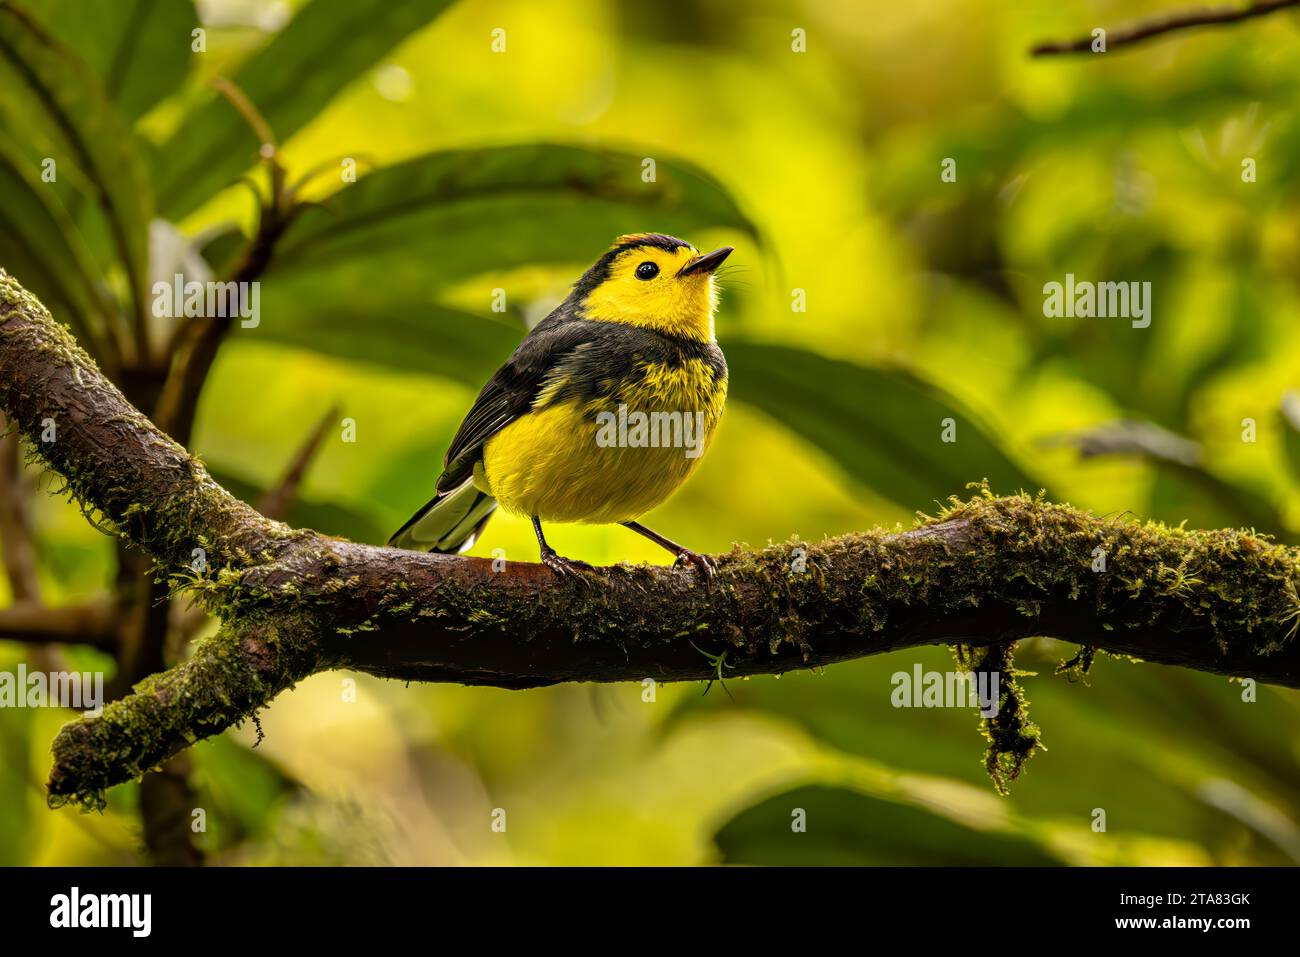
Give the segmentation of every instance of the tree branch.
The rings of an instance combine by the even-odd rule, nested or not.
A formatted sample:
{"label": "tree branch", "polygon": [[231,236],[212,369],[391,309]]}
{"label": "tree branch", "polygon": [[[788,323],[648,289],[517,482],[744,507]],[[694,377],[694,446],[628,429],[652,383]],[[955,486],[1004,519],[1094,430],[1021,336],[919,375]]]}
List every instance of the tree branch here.
{"label": "tree branch", "polygon": [[[338,419],[339,406],[332,406],[326,412],[290,462],[285,474],[275,486],[267,490],[257,502],[257,509],[265,517],[283,521],[296,503],[299,488],[318,452],[331,425]],[[173,625],[181,644],[187,644],[208,620],[207,611],[200,602],[190,602],[173,614]]]}
{"label": "tree branch", "polygon": [[[30,435],[47,416],[59,422],[58,440],[39,449],[76,498],[154,556],[176,587],[189,590],[223,623],[218,634],[194,647],[192,658],[139,684],[135,693],[65,727],[55,741],[50,800],[98,805],[105,788],[139,775],[198,740],[237,723],[299,680],[325,669],[346,668],[391,678],[528,688],[568,681],[689,680],[786,672],[919,645],[953,643],[993,645],[1041,634],[1152,661],[1300,687],[1300,643],[1292,639],[1300,618],[1300,553],[1257,535],[1234,530],[1196,531],[1101,519],[1077,509],[1021,495],[996,499],[986,492],[907,532],[851,534],[813,545],[790,544],[723,554],[711,589],[694,573],[653,566],[615,566],[588,580],[558,579],[544,566],[515,562],[496,572],[490,560],[379,548],[285,527],[238,501],[213,481],[201,464],[136,411],[38,302],[12,279],[0,275],[0,406]],[[198,547],[207,564],[192,565]]]}
{"label": "tree branch", "polygon": [[294,456],[281,480],[266,492],[257,503],[258,512],[267,517],[278,520],[285,519],[296,503],[299,489],[327,434],[338,419],[339,408],[336,404],[327,410]]}
{"label": "tree branch", "polygon": [[[1205,26],[1221,26],[1268,15],[1284,9],[1300,6],[1300,0],[1259,0],[1245,7],[1223,7],[1183,11],[1128,26],[1106,31],[1106,51],[1131,46],[1178,31]],[[1031,56],[1042,56],[1092,52],[1093,41],[1092,35],[1069,41],[1041,43],[1031,49]]]}
{"label": "tree branch", "polygon": [[0,640],[21,642],[38,645],[57,644],[80,644],[111,652],[116,647],[118,610],[112,602],[104,600],[80,604],[50,608],[31,602],[19,602],[0,610]]}
{"label": "tree branch", "polygon": [[10,432],[4,416],[0,414],[0,553],[14,601],[39,603],[41,598],[33,531],[28,502],[28,489],[24,480],[23,459],[16,434]]}

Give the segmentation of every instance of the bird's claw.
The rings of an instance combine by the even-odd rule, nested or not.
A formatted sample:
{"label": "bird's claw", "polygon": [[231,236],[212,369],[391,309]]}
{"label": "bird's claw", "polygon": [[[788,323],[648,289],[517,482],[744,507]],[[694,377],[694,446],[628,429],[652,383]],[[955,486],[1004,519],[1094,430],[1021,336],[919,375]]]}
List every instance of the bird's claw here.
{"label": "bird's claw", "polygon": [[552,549],[547,548],[541,552],[541,561],[559,578],[575,577],[580,580],[585,580],[585,572],[595,573],[594,567],[585,562],[560,556]]}
{"label": "bird's claw", "polygon": [[693,565],[699,569],[705,580],[707,586],[711,586],[712,581],[716,571],[716,567],[713,561],[706,556],[684,548],[678,555],[674,563],[674,568],[678,568]]}

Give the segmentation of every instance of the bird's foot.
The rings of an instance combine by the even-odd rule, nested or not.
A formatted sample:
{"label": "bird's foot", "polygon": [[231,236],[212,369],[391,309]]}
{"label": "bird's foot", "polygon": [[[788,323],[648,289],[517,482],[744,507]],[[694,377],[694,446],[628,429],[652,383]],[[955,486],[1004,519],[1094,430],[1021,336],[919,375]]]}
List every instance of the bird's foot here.
{"label": "bird's foot", "polygon": [[711,586],[716,569],[714,562],[706,556],[687,549],[683,549],[678,555],[674,564],[674,568],[678,568],[693,565],[697,567],[704,578],[707,586]]}
{"label": "bird's foot", "polygon": [[541,550],[541,562],[552,570],[558,578],[576,577],[580,580],[584,579],[584,573],[595,573],[594,567],[585,562],[560,556],[552,549],[548,547]]}

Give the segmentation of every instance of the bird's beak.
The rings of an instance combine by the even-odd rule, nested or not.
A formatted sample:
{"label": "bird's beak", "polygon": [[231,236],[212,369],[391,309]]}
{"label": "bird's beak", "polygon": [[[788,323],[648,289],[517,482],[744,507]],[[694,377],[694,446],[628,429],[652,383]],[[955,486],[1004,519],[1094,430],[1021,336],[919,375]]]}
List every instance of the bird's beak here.
{"label": "bird's beak", "polygon": [[725,246],[706,254],[697,257],[686,264],[679,272],[678,276],[685,276],[697,273],[711,273],[734,251],[734,247]]}

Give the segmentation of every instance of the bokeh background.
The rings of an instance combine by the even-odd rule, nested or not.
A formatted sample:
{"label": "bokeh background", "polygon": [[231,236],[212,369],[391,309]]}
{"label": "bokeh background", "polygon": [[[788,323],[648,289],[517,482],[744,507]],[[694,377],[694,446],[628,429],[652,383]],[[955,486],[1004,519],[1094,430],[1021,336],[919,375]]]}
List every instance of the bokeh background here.
{"label": "bokeh background", "polygon": [[[1300,416],[1287,403],[1300,378],[1300,113],[1300,23],[1290,13],[1100,56],[1031,59],[1030,46],[1175,7],[1169,2],[759,0],[755,3],[473,0],[452,3],[38,2],[28,7],[112,94],[142,174],[150,278],[217,273],[256,223],[241,172],[264,184],[244,122],[207,82],[223,74],[247,91],[281,140],[281,163],[328,207],[304,213],[262,277],[261,324],[227,339],[202,398],[191,446],[222,482],[251,501],[276,483],[315,422],[330,409],[355,422],[356,442],[329,428],[290,520],[379,543],[427,498],[445,447],[484,378],[620,231],[681,233],[701,248],[733,243],[717,334],[732,363],[732,399],[714,447],[691,483],[646,521],[700,551],[902,524],[985,477],[997,493],[1026,488],[1100,512],[1300,536]],[[1005,799],[991,788],[973,710],[892,708],[892,673],[953,667],[946,648],[911,650],[808,673],[688,686],[568,686],[524,692],[390,683],[332,672],[311,678],[261,712],[264,741],[248,726],[194,748],[192,783],[208,829],[193,837],[211,863],[688,865],[722,863],[1293,864],[1300,860],[1300,695],[1264,686],[1253,703],[1225,678],[1101,657],[1084,682],[1052,675],[1073,648],[1035,638],[1017,658],[1046,745]],[[115,789],[102,816],[44,807],[49,742],[69,712],[0,711],[0,864],[143,863],[137,784]],[[17,212],[34,197],[105,289],[122,294],[122,269],[73,169],[52,189],[40,184],[41,129],[11,84],[1,83],[0,261],[61,314],[89,307],[37,267],[47,247],[23,235]],[[100,595],[112,577],[113,545],[57,495],[34,495],[42,586],[51,603]],[[1042,285],[1077,278],[1152,282],[1152,323],[1044,317]],[[555,527],[557,550],[596,563],[665,560],[653,545],[620,528]],[[536,560],[529,525],[498,514],[474,553]],[[63,653],[78,667],[113,669],[108,656],[70,645]],[[0,642],[0,669],[31,660],[30,648]],[[358,160],[360,183],[341,182],[343,157]],[[807,810],[808,833],[791,833],[791,809]],[[940,442],[942,418],[957,421],[958,442]],[[203,26],[207,51],[190,51],[190,28]],[[506,290],[507,312],[491,312],[494,289]],[[114,153],[108,174],[131,183]],[[118,6],[148,14],[124,24]],[[58,483],[31,470],[42,493]]]}

